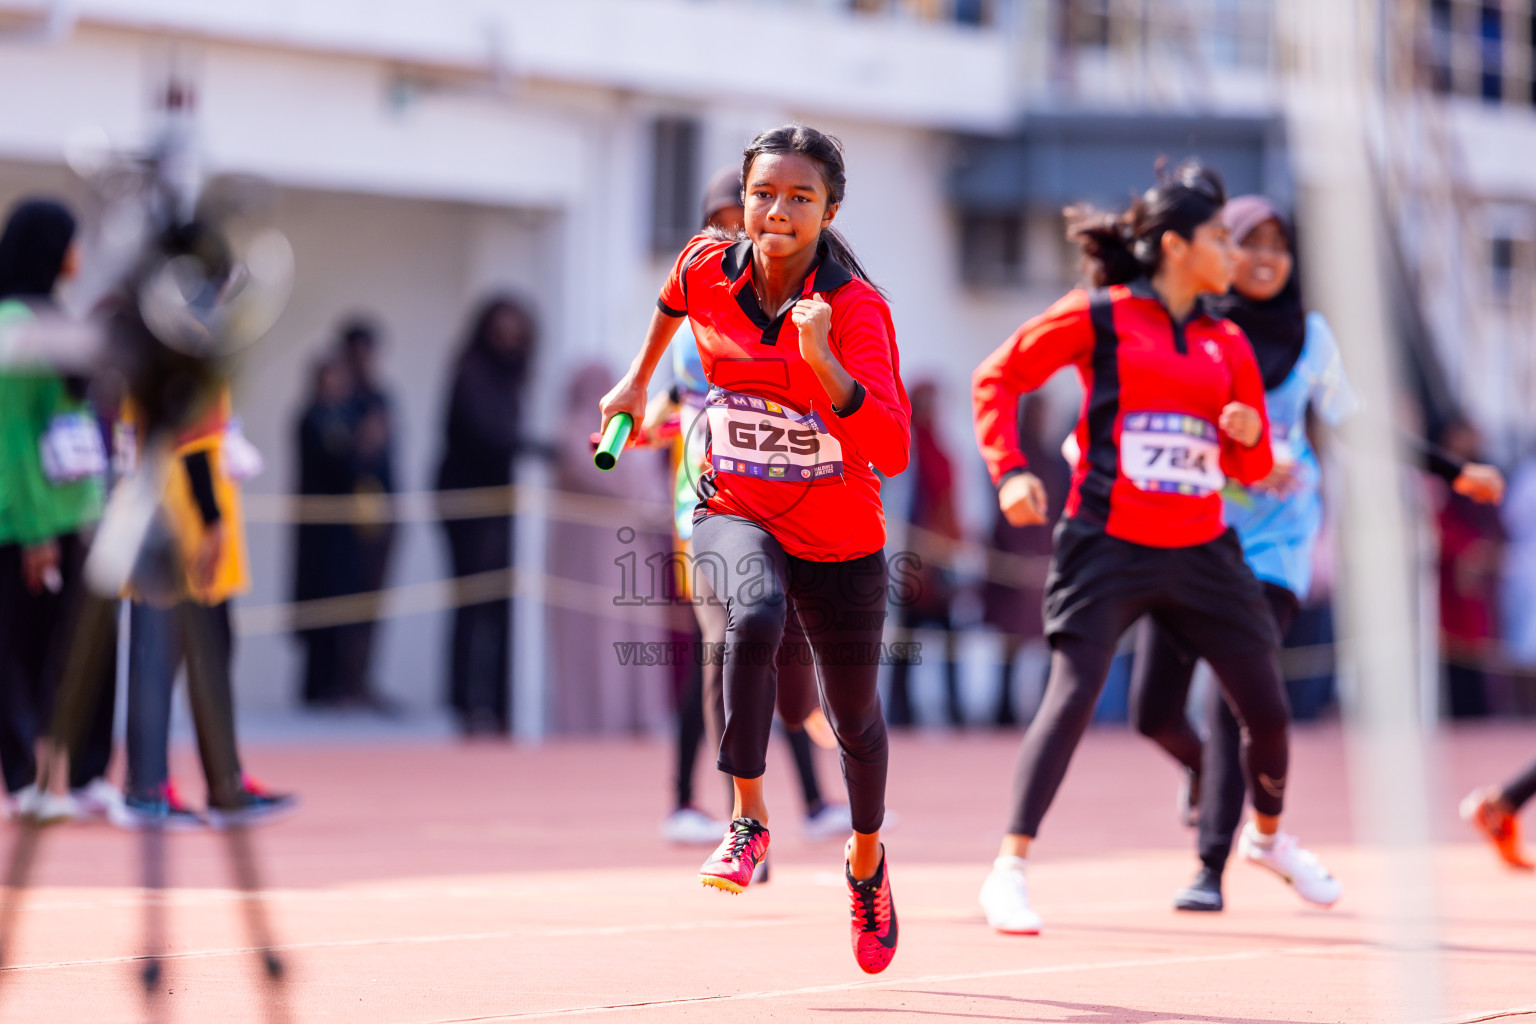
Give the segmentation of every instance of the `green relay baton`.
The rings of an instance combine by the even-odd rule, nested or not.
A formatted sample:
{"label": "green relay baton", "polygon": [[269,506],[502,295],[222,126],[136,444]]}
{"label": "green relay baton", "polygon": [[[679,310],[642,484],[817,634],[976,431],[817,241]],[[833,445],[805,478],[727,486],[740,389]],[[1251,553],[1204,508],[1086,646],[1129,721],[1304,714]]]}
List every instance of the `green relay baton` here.
{"label": "green relay baton", "polygon": [[609,419],[594,454],[594,464],[599,470],[608,471],[614,468],[633,428],[633,418],[629,413],[619,412]]}

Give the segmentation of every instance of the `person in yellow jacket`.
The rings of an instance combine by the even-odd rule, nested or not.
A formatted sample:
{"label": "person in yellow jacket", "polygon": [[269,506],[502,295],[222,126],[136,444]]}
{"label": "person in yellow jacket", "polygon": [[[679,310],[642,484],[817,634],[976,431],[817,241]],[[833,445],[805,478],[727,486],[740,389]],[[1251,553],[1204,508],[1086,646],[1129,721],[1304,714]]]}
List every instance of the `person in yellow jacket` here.
{"label": "person in yellow jacket", "polygon": [[[163,560],[153,570],[137,572],[131,592],[127,734],[128,772],[124,826],[135,827],[155,823],[171,828],[264,823],[289,811],[297,804],[293,795],[270,793],[242,771],[234,806],[209,806],[206,819],[181,801],[169,777],[168,754],[172,688],[179,665],[188,657],[188,638],[181,633],[188,620],[204,622],[221,663],[204,684],[221,688],[212,698],[219,707],[230,708],[229,669],[233,646],[228,600],[249,588],[249,572],[241,510],[240,489],[230,466],[230,398],[226,388],[179,438],[159,512],[160,541],[169,544],[177,557]],[[217,789],[205,750],[204,767],[211,793]],[[123,418],[131,426],[136,416],[130,407]]]}

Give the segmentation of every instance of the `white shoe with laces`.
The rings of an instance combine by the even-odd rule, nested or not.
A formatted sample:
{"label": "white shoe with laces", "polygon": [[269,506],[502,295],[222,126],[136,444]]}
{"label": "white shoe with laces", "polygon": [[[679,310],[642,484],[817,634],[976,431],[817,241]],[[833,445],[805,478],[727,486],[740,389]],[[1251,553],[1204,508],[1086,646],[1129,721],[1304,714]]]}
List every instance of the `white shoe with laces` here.
{"label": "white shoe with laces", "polygon": [[34,782],[19,791],[14,796],[17,815],[42,823],[49,823],[73,820],[79,816],[79,809],[74,799],[68,795],[39,790]]}
{"label": "white shoe with laces", "polygon": [[979,900],[990,926],[1004,934],[1033,935],[1038,934],[1042,923],[1041,918],[1029,905],[1023,858],[998,856],[980,891]]}
{"label": "white shoe with laces", "polygon": [[1341,885],[1310,851],[1303,849],[1294,835],[1280,832],[1269,838],[1260,834],[1251,820],[1241,832],[1238,844],[1239,855],[1253,864],[1270,870],[1291,885],[1302,899],[1317,906],[1331,907],[1340,899]]}
{"label": "white shoe with laces", "polygon": [[721,834],[729,828],[728,823],[714,819],[689,805],[676,810],[663,819],[660,830],[663,838],[670,842],[681,845],[713,846],[719,844]]}
{"label": "white shoe with laces", "polygon": [[102,776],[92,780],[85,786],[71,791],[71,796],[75,800],[81,819],[106,820],[115,824],[122,819],[126,811],[126,807],[123,793],[113,784]]}
{"label": "white shoe with laces", "polygon": [[806,815],[804,833],[807,839],[813,841],[822,841],[834,839],[846,839],[852,831],[851,810],[847,804],[823,804],[815,814]]}

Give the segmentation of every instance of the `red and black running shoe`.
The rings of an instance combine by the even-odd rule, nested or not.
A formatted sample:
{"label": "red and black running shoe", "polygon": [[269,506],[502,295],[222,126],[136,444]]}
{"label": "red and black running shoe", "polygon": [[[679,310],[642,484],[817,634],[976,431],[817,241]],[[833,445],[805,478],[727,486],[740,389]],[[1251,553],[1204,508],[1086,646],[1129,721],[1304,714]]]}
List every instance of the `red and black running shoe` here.
{"label": "red and black running shoe", "polygon": [[769,843],[769,831],[755,819],[740,817],[732,820],[725,839],[700,869],[699,878],[701,884],[718,888],[736,894],[742,893],[752,880],[757,865],[764,859]]}
{"label": "red and black running shoe", "polygon": [[851,933],[854,955],[859,966],[868,974],[877,974],[886,969],[894,957],[898,941],[898,922],[892,899],[885,854],[882,847],[880,864],[874,876],[866,881],[855,881],[845,862],[845,875],[851,899]]}

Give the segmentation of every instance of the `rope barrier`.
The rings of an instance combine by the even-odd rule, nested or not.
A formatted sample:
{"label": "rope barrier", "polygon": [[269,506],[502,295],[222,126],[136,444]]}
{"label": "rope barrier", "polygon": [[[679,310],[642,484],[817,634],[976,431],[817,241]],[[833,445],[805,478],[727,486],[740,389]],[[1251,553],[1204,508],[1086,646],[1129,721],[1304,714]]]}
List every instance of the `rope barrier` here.
{"label": "rope barrier", "polygon": [[[512,598],[535,598],[549,606],[662,630],[690,629],[691,609],[673,602],[642,605],[615,604],[612,587],[537,572],[509,568],[332,597],[234,608],[235,627],[243,638],[393,619]],[[331,495],[245,494],[244,519],[252,525],[360,525],[445,522],[539,513],[552,520],[594,527],[630,526],[667,534],[671,528],[670,508],[664,504],[519,485],[448,490]],[[919,548],[927,565],[956,572],[965,583],[988,582],[1027,590],[1042,588],[1052,555],[1021,555],[907,524],[901,528],[908,543]],[[1281,649],[1282,672],[1287,679],[1314,678],[1332,673],[1337,646],[1331,643]],[[1479,669],[1511,679],[1536,681],[1536,668],[1510,664],[1498,657],[1469,658],[1448,654],[1443,662],[1456,667]]]}
{"label": "rope barrier", "polygon": [[673,629],[685,613],[690,620],[693,612],[675,604],[615,605],[613,592],[609,587],[541,573],[532,573],[506,568],[458,577],[395,586],[378,590],[302,601],[253,606],[234,606],[233,614],[236,631],[241,638],[311,630],[405,617],[519,597],[536,597],[545,605],[660,629]]}
{"label": "rope barrier", "polygon": [[317,495],[250,493],[243,496],[244,518],[248,523],[270,525],[381,525],[387,523],[416,523],[481,519],[542,511],[546,517],[582,525],[613,526],[623,516],[625,525],[670,529],[669,507],[659,502],[636,501],[519,485],[435,491]]}

